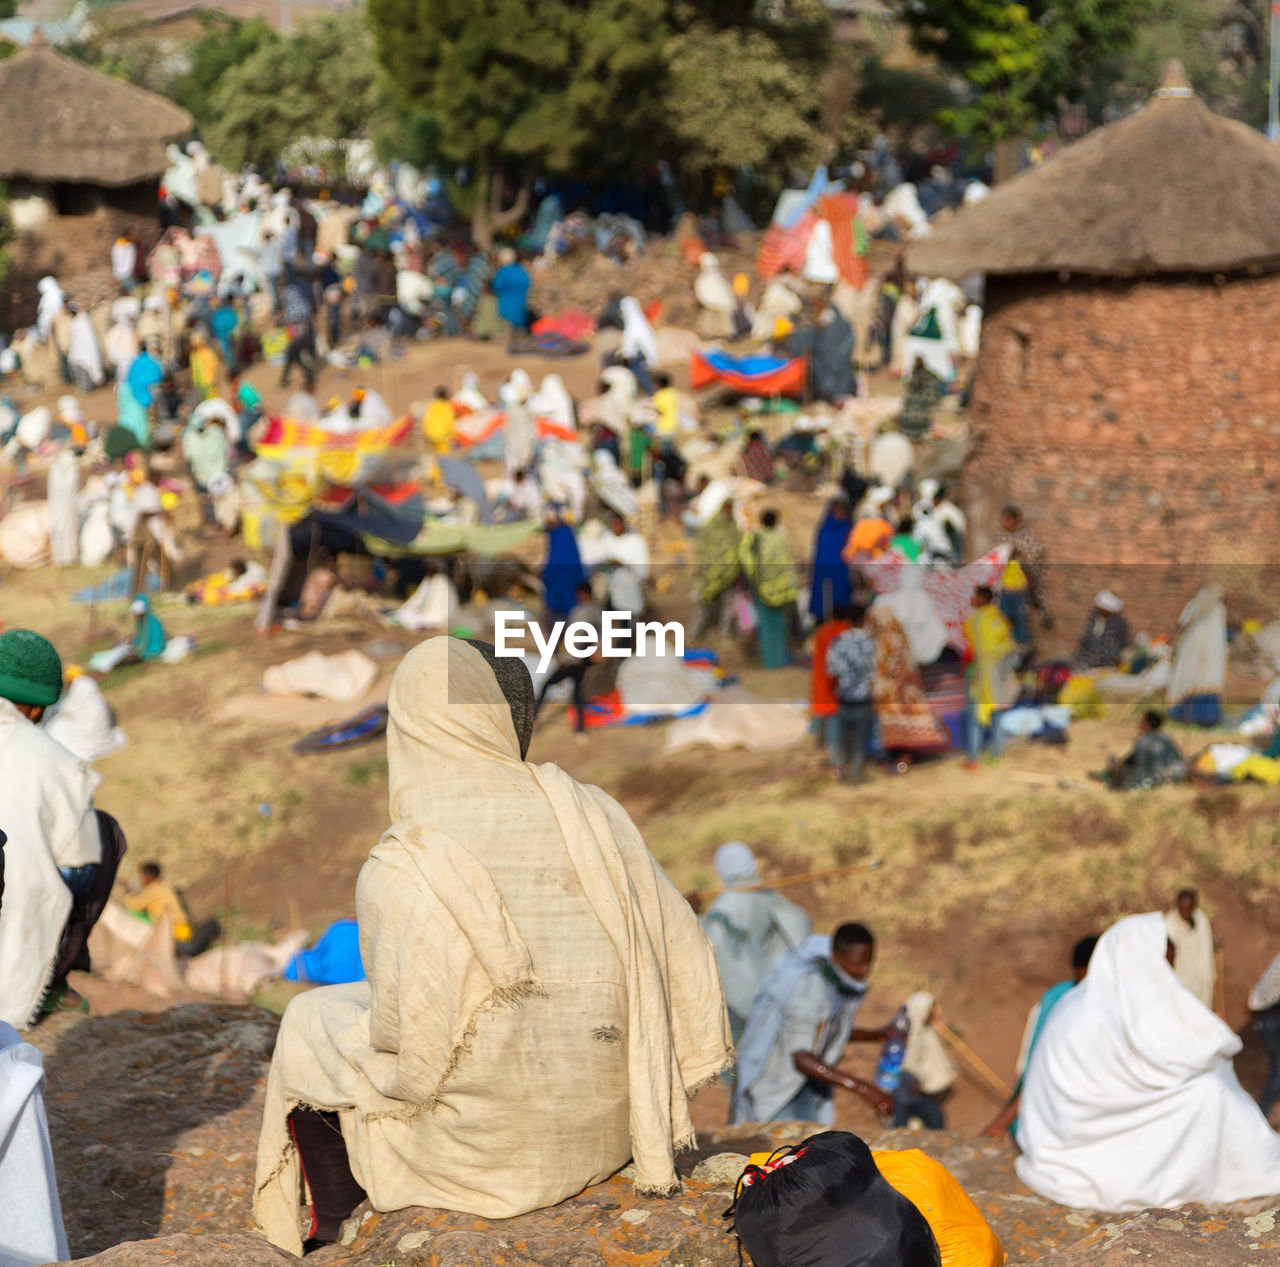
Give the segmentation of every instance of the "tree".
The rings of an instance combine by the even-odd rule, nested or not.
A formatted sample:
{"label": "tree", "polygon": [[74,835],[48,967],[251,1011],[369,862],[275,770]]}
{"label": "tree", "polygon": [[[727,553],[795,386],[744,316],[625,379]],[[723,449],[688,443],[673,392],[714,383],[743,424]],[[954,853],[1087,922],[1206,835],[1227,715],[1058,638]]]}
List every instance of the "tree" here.
{"label": "tree", "polygon": [[385,77],[387,101],[401,121],[388,141],[404,155],[418,163],[435,162],[468,169],[474,240],[487,245],[494,232],[526,214],[535,181],[543,173],[569,173],[590,159],[623,158],[643,120],[649,120],[665,74],[662,61],[666,0],[407,0],[369,0],[368,17]]}
{"label": "tree", "polygon": [[916,49],[934,55],[942,65],[964,77],[970,88],[970,101],[943,116],[952,129],[988,143],[1025,134],[1063,98],[1079,101],[1092,72],[1101,64],[1124,53],[1131,45],[1152,0],[1028,0],[1024,3],[1008,3],[1004,0],[899,0]]}
{"label": "tree", "polygon": [[352,138],[369,125],[375,106],[376,65],[371,39],[358,10],[317,16],[291,35],[264,38],[248,56],[224,69],[207,97],[202,134],[215,159],[232,169],[248,163],[269,171],[287,148],[302,139],[337,140]]}
{"label": "tree", "polygon": [[190,112],[199,127],[204,128],[216,119],[211,102],[222,78],[266,47],[278,47],[282,40],[263,19],[257,18],[244,22],[230,18],[223,14],[206,12],[199,15],[204,34],[184,46],[186,69],[176,77],[172,93],[176,101]]}

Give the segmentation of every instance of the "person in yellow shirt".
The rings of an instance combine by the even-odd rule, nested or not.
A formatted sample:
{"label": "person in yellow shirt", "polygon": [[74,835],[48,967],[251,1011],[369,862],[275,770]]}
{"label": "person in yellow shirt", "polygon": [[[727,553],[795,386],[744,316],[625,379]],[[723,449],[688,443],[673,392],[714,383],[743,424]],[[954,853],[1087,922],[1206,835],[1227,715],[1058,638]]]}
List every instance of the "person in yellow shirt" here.
{"label": "person in yellow shirt", "polygon": [[436,389],[435,397],[426,410],[423,424],[425,437],[437,455],[447,454],[451,448],[457,416],[457,411],[449,396],[447,389],[442,386]]}
{"label": "person in yellow shirt", "polygon": [[980,586],[972,598],[973,613],[963,625],[966,644],[965,661],[968,667],[967,759],[964,766],[968,769],[976,768],[978,758],[985,748],[994,759],[1001,755],[1003,740],[1000,724],[1000,713],[1009,705],[1016,683],[1013,666],[1017,649],[1010,622],[995,604],[993,592],[989,587]]}
{"label": "person in yellow shirt", "polygon": [[189,362],[193,386],[200,401],[209,400],[217,394],[220,367],[222,363],[202,330],[192,332]]}
{"label": "person in yellow shirt", "polygon": [[192,939],[193,931],[186,908],[173,887],[161,878],[161,869],[156,862],[145,862],[139,868],[140,891],[124,894],[123,901],[128,910],[154,924],[167,914],[171,920],[175,943],[186,943]]}

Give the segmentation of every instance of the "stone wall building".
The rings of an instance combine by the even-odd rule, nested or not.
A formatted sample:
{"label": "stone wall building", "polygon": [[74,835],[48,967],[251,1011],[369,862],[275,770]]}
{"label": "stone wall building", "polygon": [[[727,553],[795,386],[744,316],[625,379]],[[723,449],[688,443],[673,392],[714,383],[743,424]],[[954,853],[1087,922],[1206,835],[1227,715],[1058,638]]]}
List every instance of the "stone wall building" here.
{"label": "stone wall building", "polygon": [[975,544],[993,539],[1001,505],[1017,504],[1051,553],[1052,581],[1068,617],[1083,615],[1094,592],[1105,585],[1126,596],[1135,627],[1165,630],[1209,571],[1235,598],[1234,614],[1274,615],[1265,565],[1280,563],[1280,150],[1249,128],[1215,115],[1192,93],[1176,64],[1141,114],[1098,130],[1040,168],[1016,178],[909,249],[908,264],[920,275],[960,278],[986,274],[985,320],[969,418],[971,436],[963,483]]}

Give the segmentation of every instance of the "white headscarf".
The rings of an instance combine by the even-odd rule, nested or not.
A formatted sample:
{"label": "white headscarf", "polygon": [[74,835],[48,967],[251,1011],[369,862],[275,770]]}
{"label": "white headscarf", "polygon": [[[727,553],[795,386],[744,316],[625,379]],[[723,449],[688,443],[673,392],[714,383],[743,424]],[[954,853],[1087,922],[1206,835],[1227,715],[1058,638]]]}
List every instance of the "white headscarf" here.
{"label": "white headscarf", "polygon": [[756,858],[751,850],[743,841],[730,841],[719,846],[714,856],[714,865],[721,882],[726,887],[742,884],[752,883],[758,880],[758,870]]}
{"label": "white headscarf", "polygon": [[42,338],[48,339],[53,320],[63,309],[65,304],[65,295],[55,278],[47,275],[37,283],[39,297],[36,328]]}
{"label": "white headscarf", "polygon": [[714,254],[706,253],[700,257],[700,272],[694,284],[695,296],[702,306],[713,311],[731,313],[736,310],[737,302],[730,283],[720,268],[718,259]]}
{"label": "white headscarf", "polygon": [[576,431],[574,403],[560,375],[553,373],[545,376],[538,390],[529,400],[529,407],[534,416],[548,418],[559,426],[571,431]]}
{"label": "white headscarf", "polygon": [[621,347],[623,359],[630,360],[640,357],[650,368],[657,366],[658,354],[654,332],[639,303],[633,296],[623,297],[620,306],[620,312],[624,323]]}
{"label": "white headscarf", "polygon": [[1042,1195],[1063,1205],[1117,1212],[1176,1207],[1189,1202],[1220,1204],[1280,1192],[1280,1139],[1236,1080],[1231,1061],[1242,1045],[1240,1039],[1180,983],[1165,958],[1167,935],[1163,915],[1154,913],[1123,918],[1102,936],[1093,954],[1087,977],[1054,1008],[1029,1062],[1020,1104],[1018,1177]]}
{"label": "white headscarf", "polygon": [[931,599],[924,589],[924,568],[922,564],[906,562],[902,565],[900,586],[896,591],[875,599],[891,611],[903,629],[911,653],[917,665],[929,665],[936,661],[947,644],[948,633],[946,624],[938,614]]}

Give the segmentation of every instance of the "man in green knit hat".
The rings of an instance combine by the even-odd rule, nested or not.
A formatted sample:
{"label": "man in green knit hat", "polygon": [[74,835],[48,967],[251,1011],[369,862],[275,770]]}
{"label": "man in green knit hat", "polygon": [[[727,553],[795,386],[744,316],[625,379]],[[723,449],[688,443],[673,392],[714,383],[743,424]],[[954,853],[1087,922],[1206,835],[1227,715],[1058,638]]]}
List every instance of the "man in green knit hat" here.
{"label": "man in green knit hat", "polygon": [[63,748],[38,725],[46,709],[57,702],[62,688],[62,664],[55,647],[38,633],[23,629],[0,632],[0,829],[6,833],[4,902],[0,907],[0,1019],[20,1028],[31,1024],[47,993],[78,1004],[79,998],[67,990],[59,955],[74,903],[90,900],[102,855],[102,839],[92,796],[100,778],[85,764]]}

